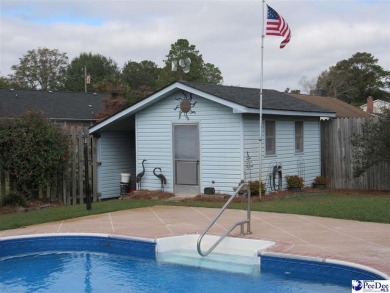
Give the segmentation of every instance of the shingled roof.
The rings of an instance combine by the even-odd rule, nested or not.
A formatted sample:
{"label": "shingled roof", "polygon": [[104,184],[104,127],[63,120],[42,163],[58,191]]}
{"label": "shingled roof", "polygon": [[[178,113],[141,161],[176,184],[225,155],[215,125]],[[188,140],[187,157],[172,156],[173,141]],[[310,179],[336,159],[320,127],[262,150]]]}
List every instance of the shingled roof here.
{"label": "shingled roof", "polygon": [[[130,123],[125,119],[130,119],[137,112],[148,107],[153,104],[178,91],[185,91],[214,101],[232,108],[235,113],[259,113],[260,105],[260,90],[255,88],[248,88],[232,86],[214,85],[193,82],[181,81],[177,81],[171,83],[165,87],[123,110],[109,117],[90,128],[90,134],[104,130],[117,128],[122,124]],[[325,117],[334,117],[335,113],[332,111],[294,97],[285,93],[274,90],[263,89],[263,110],[265,115],[279,115]]]}
{"label": "shingled roof", "polygon": [[321,107],[326,108],[336,113],[336,118],[366,118],[370,115],[360,109],[333,97],[315,96],[311,95],[291,94],[292,96],[297,98],[317,105]]}
{"label": "shingled roof", "polygon": [[38,110],[43,112],[48,118],[58,120],[80,120],[85,121],[95,120],[95,114],[103,110],[102,100],[108,96],[108,94],[98,94],[92,93],[44,91],[20,90],[0,89],[0,118],[12,118],[17,117],[28,111]]}
{"label": "shingled roof", "polygon": [[[259,109],[260,105],[260,90],[257,88],[251,88],[232,86],[218,85],[214,85],[182,81],[178,82],[201,91],[248,108]],[[288,94],[274,90],[263,89],[263,109],[289,111],[312,112],[334,113],[334,111],[297,98]]]}

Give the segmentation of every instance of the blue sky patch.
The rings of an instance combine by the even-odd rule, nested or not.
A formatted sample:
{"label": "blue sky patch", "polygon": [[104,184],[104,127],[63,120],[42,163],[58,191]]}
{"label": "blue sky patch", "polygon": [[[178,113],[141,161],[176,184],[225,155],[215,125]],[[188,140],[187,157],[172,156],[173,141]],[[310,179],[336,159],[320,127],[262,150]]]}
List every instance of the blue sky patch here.
{"label": "blue sky patch", "polygon": [[85,24],[95,26],[101,25],[105,22],[102,19],[90,17],[91,16],[83,16],[79,14],[72,11],[50,11],[46,10],[42,11],[42,5],[39,10],[38,7],[33,5],[26,6],[15,8],[3,9],[1,12],[2,16],[9,16],[22,19],[23,20],[38,24],[53,24],[58,23],[81,24]]}

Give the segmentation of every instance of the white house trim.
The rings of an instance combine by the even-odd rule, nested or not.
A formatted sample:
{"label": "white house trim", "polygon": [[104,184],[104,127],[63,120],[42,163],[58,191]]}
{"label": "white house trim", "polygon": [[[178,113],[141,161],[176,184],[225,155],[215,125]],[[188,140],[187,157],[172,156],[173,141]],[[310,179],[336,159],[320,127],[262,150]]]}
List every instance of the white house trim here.
{"label": "white house trim", "polygon": [[[114,115],[90,128],[89,133],[92,134],[103,128],[113,122],[130,116],[139,111],[162,99],[176,91],[181,90],[194,94],[228,107],[232,109],[234,113],[242,114],[245,113],[260,113],[259,109],[250,108],[242,106],[196,89],[178,82],[175,82],[132,106]],[[331,118],[336,117],[335,113],[309,112],[299,111],[271,110],[263,109],[263,114],[266,115],[299,116],[314,117],[318,116]]]}
{"label": "white house trim", "polygon": [[[276,110],[263,109],[262,113],[264,114],[262,115],[272,115],[293,116],[298,116],[315,117],[319,116],[324,117],[333,118],[337,117],[335,113],[312,112],[296,111]],[[233,113],[243,113],[260,114],[258,109],[243,107],[242,108],[246,110],[240,111],[234,111],[233,109]]]}

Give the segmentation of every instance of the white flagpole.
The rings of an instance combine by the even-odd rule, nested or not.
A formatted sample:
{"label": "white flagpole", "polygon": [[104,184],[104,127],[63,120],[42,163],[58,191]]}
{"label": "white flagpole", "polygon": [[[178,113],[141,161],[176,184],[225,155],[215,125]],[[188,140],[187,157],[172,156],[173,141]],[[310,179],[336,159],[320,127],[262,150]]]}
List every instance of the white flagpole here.
{"label": "white flagpole", "polygon": [[263,0],[262,3],[262,23],[263,27],[262,27],[261,48],[261,72],[260,83],[259,112],[259,196],[261,199],[262,195],[261,191],[262,175],[262,116],[263,84],[263,65],[264,47],[265,29],[264,14],[265,0]]}

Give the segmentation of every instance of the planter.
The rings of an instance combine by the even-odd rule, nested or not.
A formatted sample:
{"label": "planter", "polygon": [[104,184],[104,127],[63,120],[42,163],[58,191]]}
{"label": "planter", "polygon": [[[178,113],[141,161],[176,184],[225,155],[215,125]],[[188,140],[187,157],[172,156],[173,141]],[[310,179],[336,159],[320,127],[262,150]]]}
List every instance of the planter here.
{"label": "planter", "polygon": [[205,188],[204,189],[204,194],[213,195],[215,194],[215,188],[213,187],[207,187]]}
{"label": "planter", "polygon": [[293,192],[301,192],[302,190],[302,188],[300,187],[290,187],[289,186],[288,191]]}
{"label": "planter", "polygon": [[326,184],[319,184],[313,183],[313,188],[324,189],[326,188]]}

